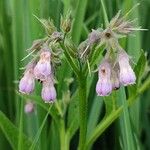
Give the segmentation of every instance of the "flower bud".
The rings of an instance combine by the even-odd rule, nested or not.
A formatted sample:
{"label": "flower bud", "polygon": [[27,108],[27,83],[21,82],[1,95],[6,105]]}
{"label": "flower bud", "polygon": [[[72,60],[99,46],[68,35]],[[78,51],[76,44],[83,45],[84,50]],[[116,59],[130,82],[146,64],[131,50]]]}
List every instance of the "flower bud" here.
{"label": "flower bud", "polygon": [[118,60],[120,68],[119,79],[121,84],[126,85],[124,86],[134,84],[136,80],[136,77],[134,72],[129,63],[129,56],[123,51],[121,51],[118,56]]}
{"label": "flower bud", "polygon": [[34,69],[34,72],[35,78],[40,79],[42,81],[46,79],[51,73],[51,67],[50,58],[51,54],[50,51],[43,51],[42,53],[41,51],[40,58],[40,59],[36,65]]}
{"label": "flower bud", "polygon": [[43,82],[42,92],[41,93],[42,99],[46,102],[54,102],[54,101],[56,98],[56,91],[54,85],[54,84],[51,78],[49,77],[48,79]]}
{"label": "flower bud", "polygon": [[88,44],[90,45],[96,43],[100,41],[101,35],[100,31],[96,30],[93,30],[92,28],[92,32],[89,34],[88,39]]}
{"label": "flower bud", "polygon": [[66,33],[70,31],[71,29],[71,17],[70,13],[64,17],[61,18],[61,26],[62,30]]}
{"label": "flower bud", "polygon": [[24,74],[24,75],[20,81],[19,84],[19,91],[22,93],[31,94],[29,93],[33,92],[35,84],[35,81],[33,72],[33,68],[29,68],[31,69],[27,69]]}
{"label": "flower bud", "polygon": [[34,104],[32,102],[28,102],[25,104],[24,111],[26,113],[32,113],[34,110]]}
{"label": "flower bud", "polygon": [[57,41],[61,41],[63,38],[63,34],[60,32],[57,31],[53,32],[53,34],[51,36],[52,39]]}
{"label": "flower bud", "polygon": [[56,31],[56,27],[54,25],[53,20],[47,19],[49,20],[44,19],[40,19],[40,20],[42,23],[44,27],[47,34],[50,35],[55,31]]}
{"label": "flower bud", "polygon": [[117,32],[124,34],[128,34],[133,31],[134,31],[134,29],[132,23],[133,22],[128,21],[124,21],[123,23],[122,21],[122,25],[121,23],[117,28]]}
{"label": "flower bud", "polygon": [[110,94],[112,90],[111,75],[111,66],[107,60],[104,60],[102,64],[100,65],[99,70],[99,79],[96,86],[96,91],[99,96],[106,96]]}
{"label": "flower bud", "polygon": [[44,41],[43,39],[38,39],[34,41],[33,42],[32,46],[28,49],[26,50],[28,51],[32,51],[36,49],[38,49],[39,50]]}

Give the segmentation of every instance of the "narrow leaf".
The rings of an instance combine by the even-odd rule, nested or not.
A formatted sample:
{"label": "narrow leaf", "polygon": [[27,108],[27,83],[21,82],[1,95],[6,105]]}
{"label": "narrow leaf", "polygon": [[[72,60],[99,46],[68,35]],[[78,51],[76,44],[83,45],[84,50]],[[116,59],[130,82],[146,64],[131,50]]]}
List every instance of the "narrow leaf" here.
{"label": "narrow leaf", "polygon": [[3,132],[5,135],[7,139],[12,147],[12,148],[16,150],[18,147],[18,143],[20,135],[22,139],[22,145],[21,149],[24,150],[29,150],[30,144],[31,146],[31,141],[22,133],[23,134],[19,135],[19,131],[15,125],[8,119],[2,111],[0,111],[0,127]]}

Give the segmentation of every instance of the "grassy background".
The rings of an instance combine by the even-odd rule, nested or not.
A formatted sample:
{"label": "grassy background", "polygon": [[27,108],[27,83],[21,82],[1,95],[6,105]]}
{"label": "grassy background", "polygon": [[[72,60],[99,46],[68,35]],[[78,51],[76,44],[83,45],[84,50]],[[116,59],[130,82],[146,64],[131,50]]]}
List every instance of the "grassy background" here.
{"label": "grassy background", "polygon": [[[51,17],[54,21],[55,25],[59,28],[61,14],[71,10],[74,17],[74,22],[72,32],[72,39],[77,44],[85,39],[90,31],[99,27],[101,27],[104,22],[103,13],[100,0],[23,0],[0,0],[0,109],[12,122],[21,131],[22,131],[31,138],[34,138],[47,112],[37,104],[36,111],[30,115],[23,114],[23,108],[24,102],[21,97],[16,94],[16,90],[18,90],[18,80],[21,78],[22,70],[18,69],[25,65],[27,60],[22,62],[20,61],[26,54],[25,50],[31,46],[33,40],[44,37],[44,31],[40,23],[34,18],[33,13],[40,18],[46,18]],[[103,133],[101,137],[97,139],[93,146],[95,150],[100,148],[105,150],[110,149],[122,149],[126,150],[141,149],[147,150],[150,149],[150,94],[149,89],[144,94],[139,96],[137,101],[129,110],[125,110],[119,119],[108,128],[105,133]],[[136,4],[140,2],[140,6],[135,9],[130,15],[130,19],[138,18],[138,25],[149,30],[150,24],[149,18],[150,14],[150,0],[141,0],[143,1],[135,0],[104,0],[108,17],[110,20],[120,9],[124,14]],[[149,38],[150,40],[150,31],[139,32],[123,41],[124,47],[133,58],[136,64],[140,56],[140,50],[142,49],[148,53],[148,61],[150,57],[150,53],[149,49],[150,45]],[[94,76],[89,87],[89,107],[88,111],[89,115],[88,120],[88,131],[87,136],[91,134],[97,123],[103,115],[104,111],[102,98],[96,97],[94,88],[97,77]],[[57,124],[49,117],[45,124],[44,128],[38,140],[39,149],[50,149],[55,150],[59,149],[59,134],[57,130]],[[71,70],[68,70],[68,65],[64,59],[63,64],[59,69],[57,76],[60,82],[57,86],[57,88],[59,99],[62,99],[62,87],[65,83],[64,78],[71,78],[72,74]],[[7,136],[2,131],[0,127],[0,146],[2,150],[11,149]],[[72,138],[70,146],[72,150],[77,148],[78,134],[77,132],[73,138]],[[125,90],[120,90],[121,99],[126,99],[127,95],[122,93]],[[35,92],[39,96],[40,85],[38,84]],[[76,85],[72,84],[70,88],[73,92]],[[138,145],[135,148],[132,144]],[[18,143],[18,150],[20,147]]]}

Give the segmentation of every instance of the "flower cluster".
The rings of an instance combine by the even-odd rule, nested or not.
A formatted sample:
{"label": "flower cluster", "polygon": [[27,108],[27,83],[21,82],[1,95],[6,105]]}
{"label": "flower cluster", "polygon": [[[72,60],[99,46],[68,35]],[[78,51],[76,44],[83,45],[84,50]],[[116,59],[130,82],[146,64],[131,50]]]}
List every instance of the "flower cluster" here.
{"label": "flower cluster", "polygon": [[56,67],[61,63],[60,59],[60,55],[62,51],[59,42],[63,42],[64,38],[64,34],[65,36],[71,29],[71,21],[70,14],[61,19],[61,30],[63,31],[58,32],[52,20],[39,19],[37,18],[41,22],[44,27],[47,34],[46,38],[35,40],[32,45],[31,48],[28,49],[29,55],[27,55],[24,59],[32,55],[32,59],[29,63],[25,68],[25,71],[19,83],[19,91],[24,94],[29,94],[33,92],[35,87],[35,80],[39,81],[42,85],[41,96],[44,101],[48,103],[48,102],[52,102],[56,99],[57,95],[56,90],[54,86],[55,81],[54,79],[54,75]]}
{"label": "flower cluster", "polygon": [[99,96],[105,96],[109,95],[112,91],[118,89],[121,85],[125,86],[134,84],[136,80],[136,77],[134,72],[130,65],[130,58],[128,55],[119,44],[118,39],[123,36],[127,34],[131,33],[131,31],[136,30],[132,25],[132,22],[128,21],[124,21],[124,19],[122,18],[120,18],[120,11],[110,22],[110,23],[107,28],[103,31],[101,33],[101,44],[105,44],[106,54],[104,59],[100,65],[98,71],[98,79],[99,77],[96,87],[96,91]]}
{"label": "flower cluster", "polygon": [[112,91],[117,89],[122,85],[124,85],[125,86],[134,84],[136,80],[136,77],[134,72],[129,63],[129,57],[125,51],[121,50],[118,54],[117,60],[115,63],[115,64],[108,58],[104,59],[102,63],[100,65],[98,71],[98,77],[99,79],[96,86],[96,91],[99,96],[105,96],[109,95]]}
{"label": "flower cluster", "polygon": [[78,49],[79,51],[80,57],[83,61],[86,59],[90,59],[91,55],[93,55],[93,51],[92,47],[96,44],[98,48],[104,45],[104,49],[106,50],[106,54],[104,58],[98,68],[98,78],[99,78],[96,86],[96,90],[97,94],[101,96],[105,96],[109,95],[112,91],[113,90],[117,89],[122,85],[126,86],[129,85],[134,84],[136,80],[136,77],[134,72],[130,65],[130,57],[123,49],[120,45],[119,43],[119,39],[126,36],[131,33],[131,32],[136,30],[140,30],[140,28],[134,28],[133,21],[127,21],[125,20],[125,16],[123,17],[120,16],[120,10],[117,14],[110,22],[107,26],[105,30],[100,28],[96,30],[92,30],[87,39],[80,44]]}
{"label": "flower cluster", "polygon": [[35,81],[36,79],[41,81],[42,85],[42,93],[41,91],[42,99],[46,102],[53,102],[56,98],[56,91],[54,86],[54,82],[51,61],[51,53],[49,48],[47,47],[49,46],[44,45],[41,49],[38,54],[39,56],[39,58],[37,62],[35,61],[30,62],[26,67],[25,73],[20,81],[19,86],[19,91],[22,93],[29,94],[33,92],[35,85]]}
{"label": "flower cluster", "polygon": [[[19,84],[19,91],[26,94],[29,94],[33,92],[35,85],[35,80],[39,80],[42,84],[41,97],[46,102],[53,102],[56,98],[56,91],[54,85],[54,75],[55,65],[61,63],[59,55],[62,51],[61,49],[63,49],[65,53],[64,53],[67,58],[68,56],[74,66],[71,68],[76,68],[76,72],[78,75],[78,63],[79,64],[85,66],[85,60],[88,59],[86,63],[89,63],[87,69],[94,61],[91,60],[94,58],[98,58],[98,56],[92,57],[96,50],[96,47],[100,47],[104,46],[106,53],[104,58],[98,68],[98,81],[96,87],[96,91],[98,95],[102,96],[106,96],[110,94],[114,90],[118,89],[121,85],[125,86],[134,84],[136,80],[136,77],[134,72],[130,65],[130,57],[123,49],[119,43],[119,39],[131,33],[136,30],[140,30],[140,28],[134,28],[133,21],[125,20],[125,16],[123,17],[120,16],[120,12],[118,12],[116,16],[112,19],[105,29],[99,28],[95,30],[93,29],[91,33],[89,34],[87,39],[80,44],[77,48],[73,42],[72,44],[71,38],[67,34],[71,29],[71,21],[70,14],[64,18],[62,17],[61,23],[60,32],[57,31],[51,20],[40,20],[45,28],[47,34],[46,38],[34,41],[32,47],[27,51],[31,51],[32,55],[35,51],[36,54],[30,63],[26,67],[24,74]],[[77,65],[76,63],[78,61]]]}

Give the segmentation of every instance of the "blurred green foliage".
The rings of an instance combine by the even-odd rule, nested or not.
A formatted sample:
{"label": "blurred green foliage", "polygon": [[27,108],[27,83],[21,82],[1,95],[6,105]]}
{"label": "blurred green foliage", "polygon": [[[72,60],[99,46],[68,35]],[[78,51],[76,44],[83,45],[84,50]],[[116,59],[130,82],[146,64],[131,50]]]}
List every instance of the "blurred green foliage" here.
{"label": "blurred green foliage", "polygon": [[[59,123],[57,113],[59,112],[59,108],[55,107],[49,110],[49,105],[45,104],[40,97],[40,86],[38,83],[34,96],[27,96],[23,97],[16,92],[18,89],[18,82],[21,77],[22,71],[20,68],[25,66],[27,60],[21,61],[22,58],[26,56],[26,51],[31,45],[33,40],[44,37],[44,31],[41,25],[33,15],[43,18],[48,19],[49,17],[54,20],[55,25],[59,29],[61,14],[65,14],[69,10],[71,10],[73,18],[72,38],[76,44],[85,39],[91,30],[100,27],[104,24],[105,20],[100,0],[0,0],[0,148],[4,150],[13,149],[22,149],[23,146],[26,145],[23,149],[28,149],[26,146],[31,145],[31,139],[37,138],[34,142],[35,149],[40,149],[44,150],[48,149],[53,150],[59,150],[61,146],[60,145],[66,145],[67,138],[69,137],[71,141],[70,146],[71,150],[77,149],[78,141],[78,99],[76,89],[76,83],[73,82],[69,83],[74,76],[65,59],[62,59],[63,63],[58,70],[56,74],[58,82],[57,89],[59,102],[60,104],[62,99],[69,99],[67,91],[69,88],[71,96],[71,102],[68,107],[65,117],[66,125],[59,117]],[[145,84],[137,86],[121,89],[117,92],[113,93],[110,97],[105,98],[103,104],[103,98],[96,96],[95,90],[95,86],[97,78],[94,74],[93,76],[88,78],[88,115],[87,138],[95,132],[96,133],[92,140],[89,137],[89,139],[87,149],[91,149],[96,150],[100,149],[105,150],[110,149],[114,150],[118,149],[129,150],[137,150],[141,149],[146,150],[150,149],[150,88],[143,92]],[[145,0],[141,1],[137,0],[104,0],[109,21],[120,9],[124,15],[136,4],[140,2],[139,6],[133,10],[129,17],[131,19],[138,19],[137,24],[143,28],[149,29],[150,25],[149,15],[150,17],[150,0]],[[149,46],[150,48],[150,31],[149,31],[138,32],[131,36],[121,41],[124,47],[133,58],[133,61],[137,64],[138,68],[134,67],[138,75],[143,76],[142,80],[139,81],[143,83],[149,79],[149,73],[146,75],[142,74],[148,72],[149,68],[147,67],[145,72],[143,71],[145,59],[141,50],[142,48],[147,55],[147,59],[149,60],[150,56]],[[23,107],[26,99],[31,99],[35,101],[36,105],[36,111],[32,114],[24,114]],[[114,113],[110,113],[107,117],[103,118],[104,114],[107,109],[109,112],[113,111],[113,100],[117,97],[118,99],[116,103],[123,106]],[[126,99],[131,99],[131,103],[135,101],[128,110]],[[118,119],[112,125],[109,116],[115,120],[119,115],[120,111],[123,111]],[[100,133],[98,131],[103,127],[108,129],[99,137]],[[103,117],[102,125],[96,126]],[[105,126],[105,121],[109,122],[110,127]],[[66,135],[62,136],[65,132],[65,128],[68,128]],[[44,123],[40,132],[39,129],[42,123]],[[149,86],[149,82],[147,82],[146,88]],[[51,114],[48,117],[47,112]],[[138,96],[134,94],[139,93]],[[45,121],[43,122],[44,117]]]}

